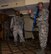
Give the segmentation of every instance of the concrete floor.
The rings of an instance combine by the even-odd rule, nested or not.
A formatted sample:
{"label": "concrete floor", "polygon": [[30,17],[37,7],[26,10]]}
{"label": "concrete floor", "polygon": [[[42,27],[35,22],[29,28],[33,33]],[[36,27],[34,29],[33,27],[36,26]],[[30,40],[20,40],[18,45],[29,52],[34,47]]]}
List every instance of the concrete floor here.
{"label": "concrete floor", "polygon": [[[23,45],[16,46],[13,42],[7,41],[0,41],[0,54],[37,54],[37,50],[41,48],[40,47],[37,41],[36,42],[33,40],[26,40],[25,44]],[[51,54],[51,50],[46,50],[46,54]]]}

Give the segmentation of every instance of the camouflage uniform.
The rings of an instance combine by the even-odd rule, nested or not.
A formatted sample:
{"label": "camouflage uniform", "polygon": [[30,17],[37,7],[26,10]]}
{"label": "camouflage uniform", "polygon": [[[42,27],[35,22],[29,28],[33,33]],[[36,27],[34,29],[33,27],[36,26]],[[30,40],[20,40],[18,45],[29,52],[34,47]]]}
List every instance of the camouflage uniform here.
{"label": "camouflage uniform", "polygon": [[14,42],[17,42],[17,37],[18,33],[20,37],[20,42],[24,42],[25,41],[23,37],[23,30],[22,32],[24,21],[23,23],[23,18],[22,18],[18,16],[14,16],[11,20],[11,24],[10,28],[13,29]]}
{"label": "camouflage uniform", "polygon": [[39,18],[37,18],[37,24],[39,32],[39,36],[40,44],[41,48],[45,48],[46,46],[48,33],[48,11],[44,9],[40,12],[39,13]]}

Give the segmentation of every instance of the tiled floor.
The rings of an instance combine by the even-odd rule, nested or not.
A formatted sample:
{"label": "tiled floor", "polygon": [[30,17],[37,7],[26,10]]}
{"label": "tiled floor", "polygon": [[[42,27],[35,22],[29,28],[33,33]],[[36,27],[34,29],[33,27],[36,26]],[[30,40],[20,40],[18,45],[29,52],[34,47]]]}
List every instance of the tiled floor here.
{"label": "tiled floor", "polygon": [[[1,45],[0,48],[1,46],[0,54],[36,54],[38,48],[41,48],[37,45],[38,44],[33,41],[28,40],[30,41],[26,41],[24,45],[21,45],[17,46],[12,42],[1,41],[1,43],[0,41]],[[50,50],[49,52],[48,50],[47,54],[51,54]]]}

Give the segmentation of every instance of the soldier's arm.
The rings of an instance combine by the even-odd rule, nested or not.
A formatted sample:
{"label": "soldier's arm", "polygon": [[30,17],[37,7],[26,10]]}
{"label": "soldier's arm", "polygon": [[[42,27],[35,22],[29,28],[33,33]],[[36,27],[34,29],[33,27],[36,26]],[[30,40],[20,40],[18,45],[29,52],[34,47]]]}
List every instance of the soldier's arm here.
{"label": "soldier's arm", "polygon": [[45,20],[47,24],[48,22],[49,12],[46,8],[44,16],[44,20]]}
{"label": "soldier's arm", "polygon": [[32,10],[29,10],[28,13],[29,16],[32,20],[34,17],[34,13],[32,13]]}
{"label": "soldier's arm", "polygon": [[29,14],[29,16],[33,21],[34,19],[34,13],[30,13],[32,14]]}

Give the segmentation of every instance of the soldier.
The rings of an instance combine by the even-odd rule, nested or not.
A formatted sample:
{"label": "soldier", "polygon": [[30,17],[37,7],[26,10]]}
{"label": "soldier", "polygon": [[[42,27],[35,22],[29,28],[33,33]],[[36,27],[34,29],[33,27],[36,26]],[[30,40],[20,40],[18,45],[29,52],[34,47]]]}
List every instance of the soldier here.
{"label": "soldier", "polygon": [[41,49],[42,47],[43,49],[46,48],[47,39],[48,33],[48,10],[44,9],[43,7],[43,3],[41,1],[39,4],[38,2],[39,14],[39,18],[37,18],[37,22],[38,20],[37,24],[39,29],[39,37]]}
{"label": "soldier", "polygon": [[[36,20],[39,32],[39,35],[40,45],[43,50],[46,48],[47,39],[48,35],[48,10],[44,9],[43,2],[39,2],[37,7],[39,11],[38,16],[37,20],[36,18],[37,22]],[[28,13],[31,14],[31,13],[32,12]]]}
{"label": "soldier", "polygon": [[16,13],[16,15],[11,19],[11,23],[10,28],[13,29],[14,42],[15,42],[17,46],[17,37],[19,34],[20,38],[20,42],[25,42],[23,35],[23,25],[24,23],[21,17],[20,16],[20,12],[19,11],[15,11]]}

